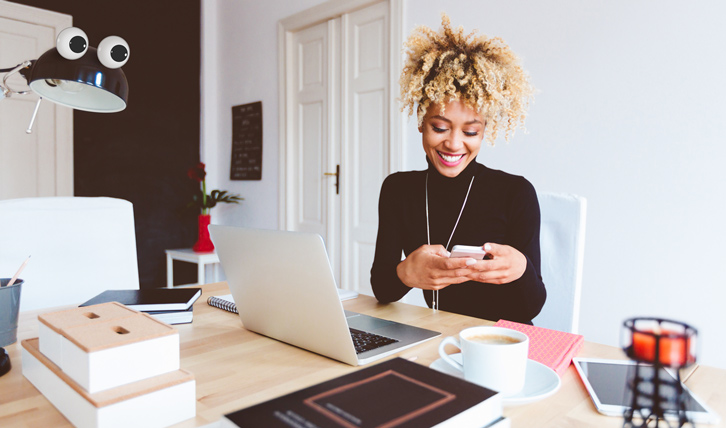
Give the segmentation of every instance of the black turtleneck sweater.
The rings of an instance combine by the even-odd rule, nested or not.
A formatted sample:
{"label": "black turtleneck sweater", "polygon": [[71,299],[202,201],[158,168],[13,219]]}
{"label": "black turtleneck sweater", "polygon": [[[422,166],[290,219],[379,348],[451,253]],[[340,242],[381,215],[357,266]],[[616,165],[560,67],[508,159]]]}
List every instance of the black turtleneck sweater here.
{"label": "black turtleneck sweater", "polygon": [[[540,211],[535,189],[525,178],[490,169],[473,160],[456,178],[443,177],[430,163],[427,171],[398,172],[387,177],[382,186],[379,202],[379,226],[371,278],[372,289],[377,299],[385,303],[399,300],[411,289],[398,278],[396,268],[401,259],[401,251],[407,256],[427,242],[425,198],[426,194],[426,176],[428,172],[429,222],[432,245],[446,245],[462,206],[472,175],[475,177],[468,200],[448,250],[455,245],[483,246],[486,242],[513,246],[527,257],[527,267],[522,277],[508,284],[497,285],[470,281],[449,286],[439,292],[439,309],[494,321],[502,319],[531,324],[531,320],[539,313],[547,297],[540,270]],[[425,301],[431,306],[432,292],[424,290]]]}

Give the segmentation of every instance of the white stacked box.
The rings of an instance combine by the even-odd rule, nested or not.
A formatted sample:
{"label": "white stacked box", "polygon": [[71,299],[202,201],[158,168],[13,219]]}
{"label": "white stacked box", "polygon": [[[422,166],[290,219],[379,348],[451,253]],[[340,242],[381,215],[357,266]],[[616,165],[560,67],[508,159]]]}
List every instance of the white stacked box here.
{"label": "white stacked box", "polygon": [[175,329],[145,314],[133,311],[115,302],[43,315],[39,318],[41,322],[40,338],[23,341],[23,374],[77,427],[167,426],[196,416],[195,380],[192,374],[179,369],[179,336]]}

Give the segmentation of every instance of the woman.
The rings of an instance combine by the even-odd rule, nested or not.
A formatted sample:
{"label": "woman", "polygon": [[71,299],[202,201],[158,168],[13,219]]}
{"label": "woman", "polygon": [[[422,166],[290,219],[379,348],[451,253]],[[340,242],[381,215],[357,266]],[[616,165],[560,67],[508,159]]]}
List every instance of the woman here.
{"label": "woman", "polygon": [[[408,59],[400,80],[403,103],[411,115],[416,104],[419,128],[428,164],[428,170],[395,173],[386,178],[382,186],[379,203],[379,227],[371,279],[373,291],[379,302],[399,301],[411,288],[422,288],[427,303],[440,309],[491,320],[506,319],[529,324],[545,304],[546,292],[540,274],[539,230],[540,226],[539,206],[534,188],[526,179],[488,168],[476,161],[483,139],[493,144],[499,130],[503,127],[507,139],[517,125],[523,123],[532,89],[514,54],[500,39],[490,39],[473,33],[465,36],[461,27],[453,31],[448,16],[442,15],[443,29],[438,33],[426,27],[418,27],[407,41]],[[481,246],[487,253],[485,260],[449,257],[453,245]]]}

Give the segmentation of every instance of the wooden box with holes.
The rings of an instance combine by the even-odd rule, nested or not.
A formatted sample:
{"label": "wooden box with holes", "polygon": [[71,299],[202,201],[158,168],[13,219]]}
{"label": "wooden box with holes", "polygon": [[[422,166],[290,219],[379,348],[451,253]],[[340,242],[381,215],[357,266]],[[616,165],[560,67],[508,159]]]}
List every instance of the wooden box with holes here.
{"label": "wooden box with holes", "polygon": [[64,365],[62,361],[62,347],[63,339],[62,330],[70,328],[85,325],[92,325],[95,323],[133,316],[138,312],[119,304],[113,303],[111,304],[99,305],[92,310],[84,310],[74,309],[43,314],[38,316],[39,322],[39,342],[40,350],[44,355],[58,366],[62,368]]}

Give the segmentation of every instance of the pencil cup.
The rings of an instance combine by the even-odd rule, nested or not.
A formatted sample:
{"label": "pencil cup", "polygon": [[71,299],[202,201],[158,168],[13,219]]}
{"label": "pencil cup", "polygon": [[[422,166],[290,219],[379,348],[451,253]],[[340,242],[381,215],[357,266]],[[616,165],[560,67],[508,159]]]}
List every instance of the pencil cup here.
{"label": "pencil cup", "polygon": [[21,286],[24,281],[18,278],[11,287],[6,286],[9,282],[11,278],[0,278],[0,347],[3,347],[15,343],[17,339],[18,316],[21,292]]}

